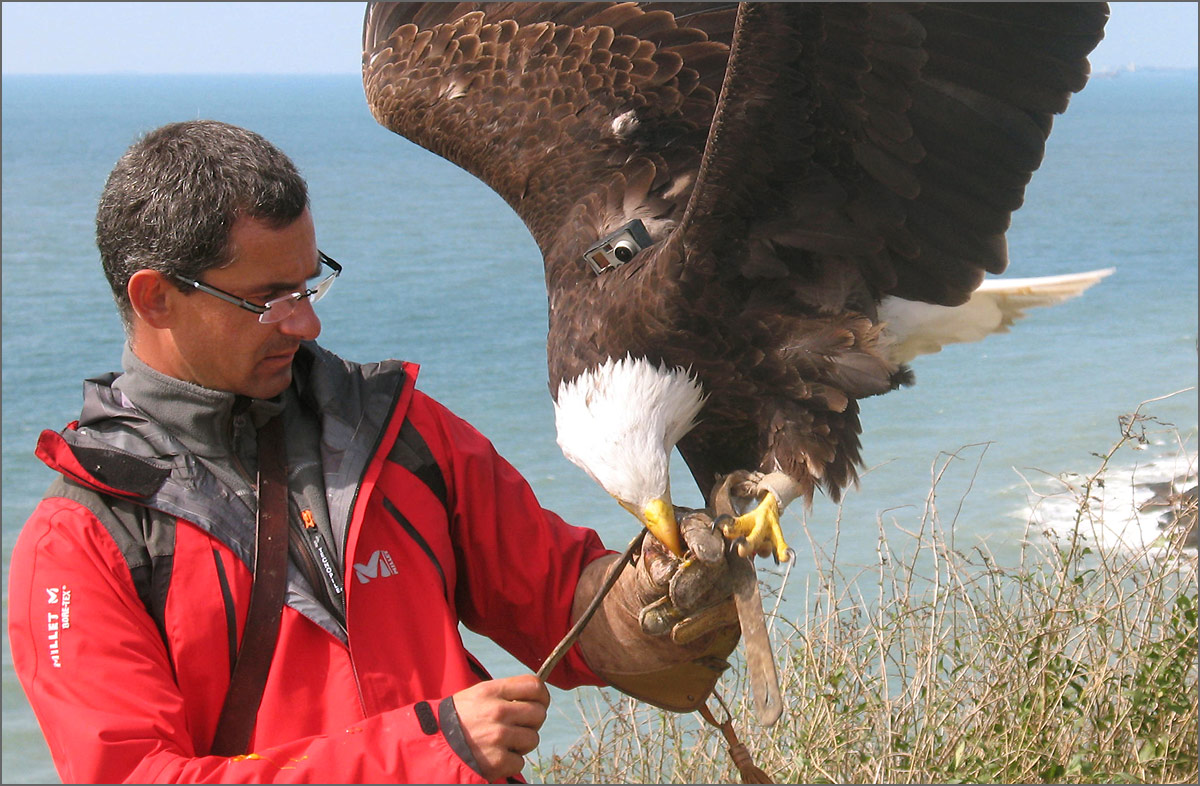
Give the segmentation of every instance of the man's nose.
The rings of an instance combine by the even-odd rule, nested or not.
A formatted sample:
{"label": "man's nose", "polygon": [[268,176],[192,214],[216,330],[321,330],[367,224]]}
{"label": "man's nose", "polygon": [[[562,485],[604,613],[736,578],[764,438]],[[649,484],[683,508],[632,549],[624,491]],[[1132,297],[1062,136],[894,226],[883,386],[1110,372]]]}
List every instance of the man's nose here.
{"label": "man's nose", "polygon": [[279,332],[305,340],[313,340],[317,338],[321,330],[320,321],[311,302],[308,298],[303,298],[296,305],[291,314],[279,323]]}

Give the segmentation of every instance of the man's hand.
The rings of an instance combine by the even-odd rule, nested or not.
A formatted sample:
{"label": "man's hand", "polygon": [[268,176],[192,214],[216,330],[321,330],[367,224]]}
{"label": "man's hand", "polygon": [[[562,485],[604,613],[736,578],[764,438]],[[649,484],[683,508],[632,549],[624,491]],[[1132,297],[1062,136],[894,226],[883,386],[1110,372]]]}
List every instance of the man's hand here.
{"label": "man's hand", "polygon": [[539,744],[538,731],[546,718],[550,696],[545,684],[534,675],[528,674],[482,682],[453,695],[453,699],[461,728],[483,776],[490,781],[500,780],[520,773],[524,763],[523,757]]}
{"label": "man's hand", "polygon": [[644,540],[638,568],[634,574],[631,589],[642,605],[639,615],[642,630],[651,636],[669,636],[677,645],[687,645],[716,630],[738,624],[736,612],[731,602],[732,582],[726,559],[727,543],[706,512],[677,508],[677,515],[687,551],[683,561],[676,557],[657,539],[649,536]]}
{"label": "man's hand", "polygon": [[[687,549],[684,560],[676,558],[651,536],[646,536],[636,565],[626,567],[593,618],[584,629],[579,643],[584,659],[598,675],[623,692],[666,709],[679,712],[696,710],[711,692],[740,636],[740,628],[732,594],[732,581],[726,559],[727,545],[707,512],[676,507],[676,515]],[[596,593],[608,564],[617,556],[598,559],[587,566],[577,587],[573,617],[577,618]]]}

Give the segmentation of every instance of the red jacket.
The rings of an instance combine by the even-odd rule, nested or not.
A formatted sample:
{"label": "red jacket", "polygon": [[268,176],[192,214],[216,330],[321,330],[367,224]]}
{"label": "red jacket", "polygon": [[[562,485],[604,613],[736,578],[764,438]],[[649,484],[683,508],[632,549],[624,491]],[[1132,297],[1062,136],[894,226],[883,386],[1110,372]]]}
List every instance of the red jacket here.
{"label": "red jacket", "polygon": [[[334,378],[329,399],[344,435],[325,427],[325,442],[343,439],[346,453],[363,452],[356,478],[338,477],[354,461],[338,453],[325,474],[331,500],[340,492],[346,503],[346,642],[288,600],[249,755],[230,758],[207,755],[230,678],[230,630],[221,581],[227,583],[240,640],[252,578],[239,550],[205,515],[175,516],[167,482],[145,502],[175,517],[174,554],[161,634],[132,580],[129,560],[100,520],[81,503],[60,496],[44,499],[21,532],[10,563],[9,621],[14,664],[64,782],[482,782],[438,729],[423,728],[414,705],[428,701],[436,714],[441,699],[480,681],[480,668],[463,647],[458,622],[495,640],[534,670],[566,631],[578,576],[586,564],[607,552],[593,532],[568,525],[538,504],[529,486],[477,431],[413,387],[417,367],[398,363],[358,368],[314,347],[313,377]],[[136,497],[113,480],[120,472],[97,477],[76,422],[61,434],[44,432],[38,452],[51,467],[96,490]],[[432,453],[445,483],[445,505],[419,477],[388,458],[404,421],[415,427]],[[602,683],[573,649],[550,679],[562,688]],[[158,466],[182,467],[179,457],[159,458]]]}

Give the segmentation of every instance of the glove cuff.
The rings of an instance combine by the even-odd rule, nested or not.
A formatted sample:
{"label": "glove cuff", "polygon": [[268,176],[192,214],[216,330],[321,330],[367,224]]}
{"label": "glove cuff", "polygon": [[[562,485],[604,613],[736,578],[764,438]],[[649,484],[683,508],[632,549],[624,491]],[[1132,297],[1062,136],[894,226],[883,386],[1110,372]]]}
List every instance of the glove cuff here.
{"label": "glove cuff", "polygon": [[[710,654],[685,662],[650,671],[638,673],[607,673],[602,670],[597,672],[613,687],[634,698],[669,711],[682,713],[695,711],[705,703],[723,672],[730,667],[728,661],[716,654]],[[740,630],[734,628],[724,631],[714,639],[710,649],[714,652],[730,652],[736,645]]]}

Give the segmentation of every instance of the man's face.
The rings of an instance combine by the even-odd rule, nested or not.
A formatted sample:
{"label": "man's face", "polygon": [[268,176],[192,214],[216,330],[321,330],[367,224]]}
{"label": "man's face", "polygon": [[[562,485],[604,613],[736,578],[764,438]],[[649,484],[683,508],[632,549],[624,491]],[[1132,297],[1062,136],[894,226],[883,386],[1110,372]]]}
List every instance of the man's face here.
{"label": "man's face", "polygon": [[[183,318],[176,321],[173,331],[175,369],[159,369],[173,376],[207,387],[257,398],[270,398],[282,392],[291,383],[293,357],[302,341],[317,338],[321,325],[307,298],[300,301],[291,315],[275,324],[261,324],[254,313],[199,291],[176,294]],[[291,224],[279,230],[245,216],[236,221],[230,234],[233,262],[224,267],[206,271],[198,277],[202,282],[260,305],[271,299],[304,290],[321,271],[311,214],[307,210]]]}

